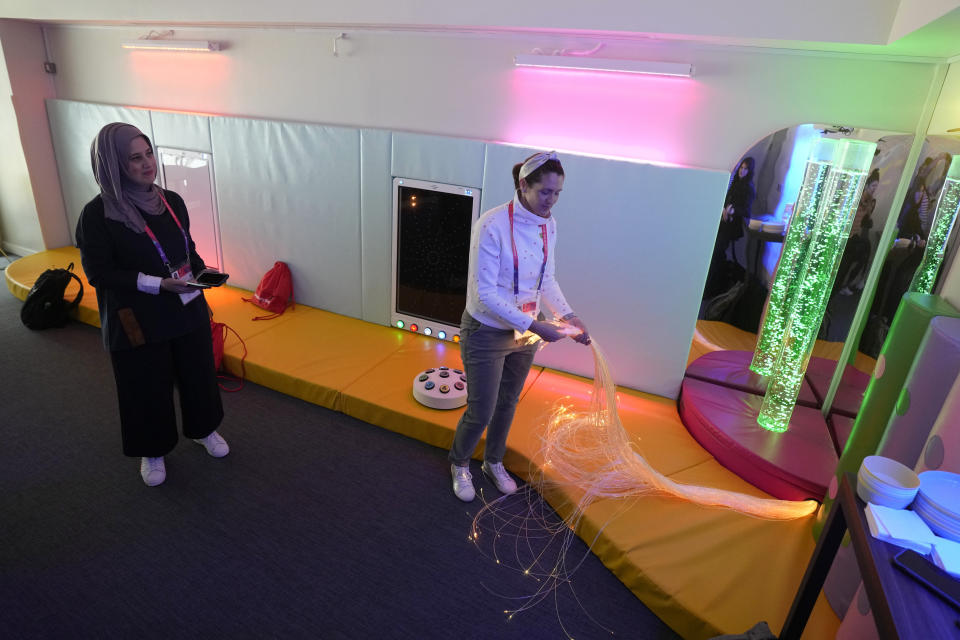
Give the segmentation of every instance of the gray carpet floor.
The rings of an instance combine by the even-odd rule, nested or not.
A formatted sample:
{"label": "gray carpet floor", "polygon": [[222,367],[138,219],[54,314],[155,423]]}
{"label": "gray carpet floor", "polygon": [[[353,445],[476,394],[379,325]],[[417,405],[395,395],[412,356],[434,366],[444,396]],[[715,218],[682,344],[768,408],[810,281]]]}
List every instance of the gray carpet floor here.
{"label": "gray carpet floor", "polygon": [[[62,329],[32,332],[19,322],[20,301],[4,290],[0,294],[0,638],[611,638],[673,639],[677,636],[658,619],[575,538],[566,553],[570,563],[583,565],[543,601],[510,619],[503,612],[523,605],[540,584],[515,568],[539,553],[549,559],[562,543],[529,525],[520,545],[485,534],[477,544],[468,540],[470,524],[481,503],[462,504],[451,493],[445,451],[249,383],[240,393],[223,394],[227,416],[221,430],[233,449],[227,458],[211,459],[200,446],[184,439],[167,459],[167,483],[150,489],[139,478],[139,461],[122,456],[112,374],[96,328],[74,323]],[[506,506],[520,513],[545,511],[547,520],[556,519],[535,497],[513,496]],[[473,463],[475,482],[490,497],[498,494]],[[501,565],[494,560],[492,542],[507,546]]]}

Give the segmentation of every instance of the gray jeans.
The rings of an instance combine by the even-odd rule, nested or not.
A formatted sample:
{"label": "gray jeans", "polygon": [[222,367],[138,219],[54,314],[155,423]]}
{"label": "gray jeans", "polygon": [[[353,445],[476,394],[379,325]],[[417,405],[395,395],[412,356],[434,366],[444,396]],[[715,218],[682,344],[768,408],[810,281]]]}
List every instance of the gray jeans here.
{"label": "gray jeans", "polygon": [[504,330],[484,325],[464,311],[461,324],[461,356],[467,380],[467,407],[458,424],[449,457],[450,462],[466,467],[486,427],[487,431],[484,460],[493,463],[501,462],[505,453],[507,437],[517,403],[537,350],[537,345],[517,346],[512,329]]}

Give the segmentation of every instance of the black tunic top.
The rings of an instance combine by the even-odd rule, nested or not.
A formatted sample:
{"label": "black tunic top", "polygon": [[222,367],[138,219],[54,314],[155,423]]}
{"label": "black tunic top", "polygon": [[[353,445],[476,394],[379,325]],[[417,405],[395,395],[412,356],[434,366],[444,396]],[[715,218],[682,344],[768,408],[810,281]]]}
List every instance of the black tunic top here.
{"label": "black tunic top", "polygon": [[733,180],[727,191],[724,203],[725,208],[729,205],[733,205],[733,213],[730,220],[722,220],[720,224],[720,234],[730,243],[744,236],[745,219],[750,217],[753,203],[756,195],[755,190],[749,176],[743,179],[737,176]]}
{"label": "black tunic top", "polygon": [[[76,229],[77,244],[81,252],[81,261],[88,280],[96,288],[104,345],[109,350],[129,349],[142,343],[154,343],[178,337],[209,324],[208,307],[202,294],[184,305],[177,294],[161,290],[157,296],[137,289],[138,273],[166,278],[171,275],[147,233],[135,233],[121,223],[105,218],[103,202],[99,194],[84,207]],[[143,215],[174,268],[184,263],[188,252],[182,233],[168,211],[158,215]],[[164,194],[186,232],[189,243],[189,259],[193,273],[197,274],[205,267],[189,234],[189,219],[183,199],[175,192],[164,190]]]}

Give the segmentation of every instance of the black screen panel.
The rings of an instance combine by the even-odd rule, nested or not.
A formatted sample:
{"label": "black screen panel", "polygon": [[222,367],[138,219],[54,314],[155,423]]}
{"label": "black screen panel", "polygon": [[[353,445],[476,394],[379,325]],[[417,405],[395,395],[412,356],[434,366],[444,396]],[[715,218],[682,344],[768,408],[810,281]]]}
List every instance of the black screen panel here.
{"label": "black screen panel", "polygon": [[398,193],[396,312],[418,317],[458,327],[465,306],[470,240],[474,197],[400,185]]}

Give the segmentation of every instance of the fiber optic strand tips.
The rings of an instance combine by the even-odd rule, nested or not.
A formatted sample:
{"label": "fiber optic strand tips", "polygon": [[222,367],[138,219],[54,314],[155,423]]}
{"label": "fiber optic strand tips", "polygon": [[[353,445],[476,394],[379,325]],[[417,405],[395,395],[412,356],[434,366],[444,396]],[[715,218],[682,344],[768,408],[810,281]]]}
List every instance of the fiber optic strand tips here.
{"label": "fiber optic strand tips", "polygon": [[559,332],[565,336],[569,337],[573,337],[578,336],[582,334],[582,330],[577,327],[573,325],[561,322],[551,322],[551,324],[556,327]]}
{"label": "fiber optic strand tips", "polygon": [[592,342],[584,324],[575,315],[567,320],[549,321],[548,323],[555,327],[563,336],[572,338],[574,340],[583,344],[588,345]]}

